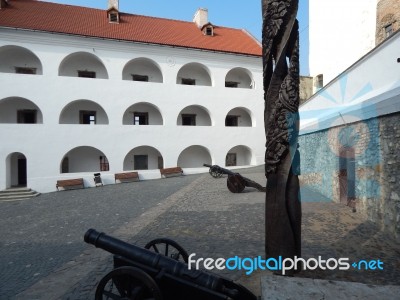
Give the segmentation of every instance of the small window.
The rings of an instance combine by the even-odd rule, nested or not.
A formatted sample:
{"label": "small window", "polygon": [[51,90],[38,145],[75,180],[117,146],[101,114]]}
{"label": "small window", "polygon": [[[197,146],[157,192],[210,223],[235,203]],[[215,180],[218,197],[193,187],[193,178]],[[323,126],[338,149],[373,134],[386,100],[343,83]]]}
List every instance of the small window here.
{"label": "small window", "polygon": [[149,77],[146,75],[144,75],[132,74],[132,78],[134,82],[135,81],[148,82],[149,81]]}
{"label": "small window", "polygon": [[78,71],[78,77],[89,78],[96,78],[96,72],[90,71]]}
{"label": "small window", "polygon": [[238,125],[238,118],[239,116],[228,115],[226,118],[225,122],[225,126],[232,127],[237,127]]}
{"label": "small window", "polygon": [[148,155],[134,155],[134,169],[137,170],[148,170]]}
{"label": "small window", "polygon": [[225,87],[232,88],[238,88],[239,84],[239,82],[227,81],[225,83]]}
{"label": "small window", "polygon": [[195,85],[196,83],[195,79],[183,78],[182,77],[181,84],[186,85]]}
{"label": "small window", "polygon": [[96,111],[80,111],[80,124],[89,124],[93,125],[96,124]]}
{"label": "small window", "polygon": [[235,153],[228,153],[226,156],[226,166],[237,166],[237,154]]}
{"label": "small window", "polygon": [[196,126],[196,115],[194,114],[182,114],[182,125],[185,126]]}
{"label": "small window", "polygon": [[134,112],[134,117],[133,124],[136,125],[149,125],[148,119],[149,119],[148,113],[146,112]]}
{"label": "small window", "polygon": [[389,37],[394,31],[393,26],[393,24],[390,24],[384,27],[385,31],[385,37]]}
{"label": "small window", "polygon": [[213,36],[213,28],[210,26],[211,27],[207,27],[205,32],[207,36]]}
{"label": "small window", "polygon": [[18,110],[17,113],[17,123],[24,124],[33,124],[37,123],[37,111],[35,110]]}
{"label": "small window", "polygon": [[109,15],[109,21],[113,23],[118,23],[119,21],[119,14],[116,12],[110,12]]}
{"label": "small window", "polygon": [[36,74],[36,70],[38,69],[34,68],[20,67],[15,67],[15,73],[20,74]]}
{"label": "small window", "polygon": [[101,156],[99,157],[100,161],[100,171],[109,171],[109,164],[108,160],[106,156]]}

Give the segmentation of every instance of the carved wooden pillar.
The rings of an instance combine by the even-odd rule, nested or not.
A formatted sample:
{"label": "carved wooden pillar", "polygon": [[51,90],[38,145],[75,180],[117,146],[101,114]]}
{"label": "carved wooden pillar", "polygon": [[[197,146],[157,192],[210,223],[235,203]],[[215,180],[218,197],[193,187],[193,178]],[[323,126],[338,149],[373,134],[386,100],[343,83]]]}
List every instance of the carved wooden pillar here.
{"label": "carved wooden pillar", "polygon": [[[266,140],[265,167],[267,182],[265,221],[265,249],[267,257],[275,257],[291,258],[301,256],[301,212],[300,193],[298,176],[300,171],[300,156],[298,150],[299,115],[298,111],[299,101],[299,43],[298,22],[296,18],[298,6],[298,0],[262,0],[263,24],[263,34],[262,38],[263,50],[264,93],[265,107],[264,116]],[[294,274],[293,269],[285,275]]]}

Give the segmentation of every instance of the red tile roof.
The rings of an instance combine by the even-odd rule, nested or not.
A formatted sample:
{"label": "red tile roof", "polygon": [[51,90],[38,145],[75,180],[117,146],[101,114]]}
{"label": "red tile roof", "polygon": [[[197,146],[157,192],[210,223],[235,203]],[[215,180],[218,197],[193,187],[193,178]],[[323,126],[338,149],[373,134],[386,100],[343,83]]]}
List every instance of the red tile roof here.
{"label": "red tile roof", "polygon": [[225,52],[257,56],[261,56],[261,45],[244,30],[214,26],[214,36],[205,36],[194,23],[132,14],[120,13],[120,24],[109,23],[106,8],[104,10],[32,0],[9,0],[9,5],[5,8],[0,10],[0,27],[6,27],[35,30],[101,38],[123,40],[137,42],[208,50],[212,51]]}

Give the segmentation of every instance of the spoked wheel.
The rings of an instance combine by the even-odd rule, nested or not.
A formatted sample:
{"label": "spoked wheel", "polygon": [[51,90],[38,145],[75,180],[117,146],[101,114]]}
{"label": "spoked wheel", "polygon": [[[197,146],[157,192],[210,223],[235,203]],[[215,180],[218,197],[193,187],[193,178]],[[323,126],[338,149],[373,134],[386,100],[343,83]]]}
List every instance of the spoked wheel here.
{"label": "spoked wheel", "polygon": [[151,276],[139,269],[134,267],[125,266],[114,269],[101,279],[97,287],[95,297],[96,300],[112,299],[137,300],[161,300],[163,299],[161,291]]}
{"label": "spoked wheel", "polygon": [[235,174],[231,175],[228,175],[227,182],[227,186],[230,192],[231,191],[233,193],[241,193],[245,189],[246,183],[242,176],[239,174]]}
{"label": "spoked wheel", "polygon": [[183,247],[173,240],[166,238],[158,238],[160,239],[155,239],[149,242],[145,245],[145,249],[148,249],[154,251],[154,252],[162,254],[175,260],[183,262],[188,263],[188,259],[189,255],[188,254]]}
{"label": "spoked wheel", "polygon": [[220,169],[219,167],[215,166],[211,166],[209,170],[209,174],[213,177],[215,178],[219,178],[223,176],[223,174]]}

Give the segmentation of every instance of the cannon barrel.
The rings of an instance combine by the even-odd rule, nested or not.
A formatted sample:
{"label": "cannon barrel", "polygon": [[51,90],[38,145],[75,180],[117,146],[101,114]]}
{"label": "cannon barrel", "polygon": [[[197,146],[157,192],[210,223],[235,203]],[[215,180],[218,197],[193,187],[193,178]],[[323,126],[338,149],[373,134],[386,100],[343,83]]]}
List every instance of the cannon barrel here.
{"label": "cannon barrel", "polygon": [[238,291],[234,290],[230,291],[223,286],[223,282],[221,278],[212,274],[196,270],[189,270],[186,264],[175,260],[158,253],[155,253],[146,249],[136,246],[99,232],[94,229],[89,229],[84,236],[84,241],[97,247],[116,255],[124,257],[130,260],[165,272],[175,277],[189,279],[190,281],[208,289],[233,295]]}
{"label": "cannon barrel", "polygon": [[217,165],[213,165],[205,164],[204,162],[203,166],[210,168],[211,171],[213,171],[223,174],[233,175],[237,173],[232,172],[232,171],[221,167]]}
{"label": "cannon barrel", "polygon": [[255,188],[261,192],[266,192],[266,187],[264,187],[252,180],[230,170],[221,167],[217,165],[210,165],[204,163],[203,166],[211,168],[209,170],[210,175],[216,178],[222,177],[223,174],[227,174],[228,178],[227,185],[229,190],[233,193],[239,193],[243,191],[246,186]]}

